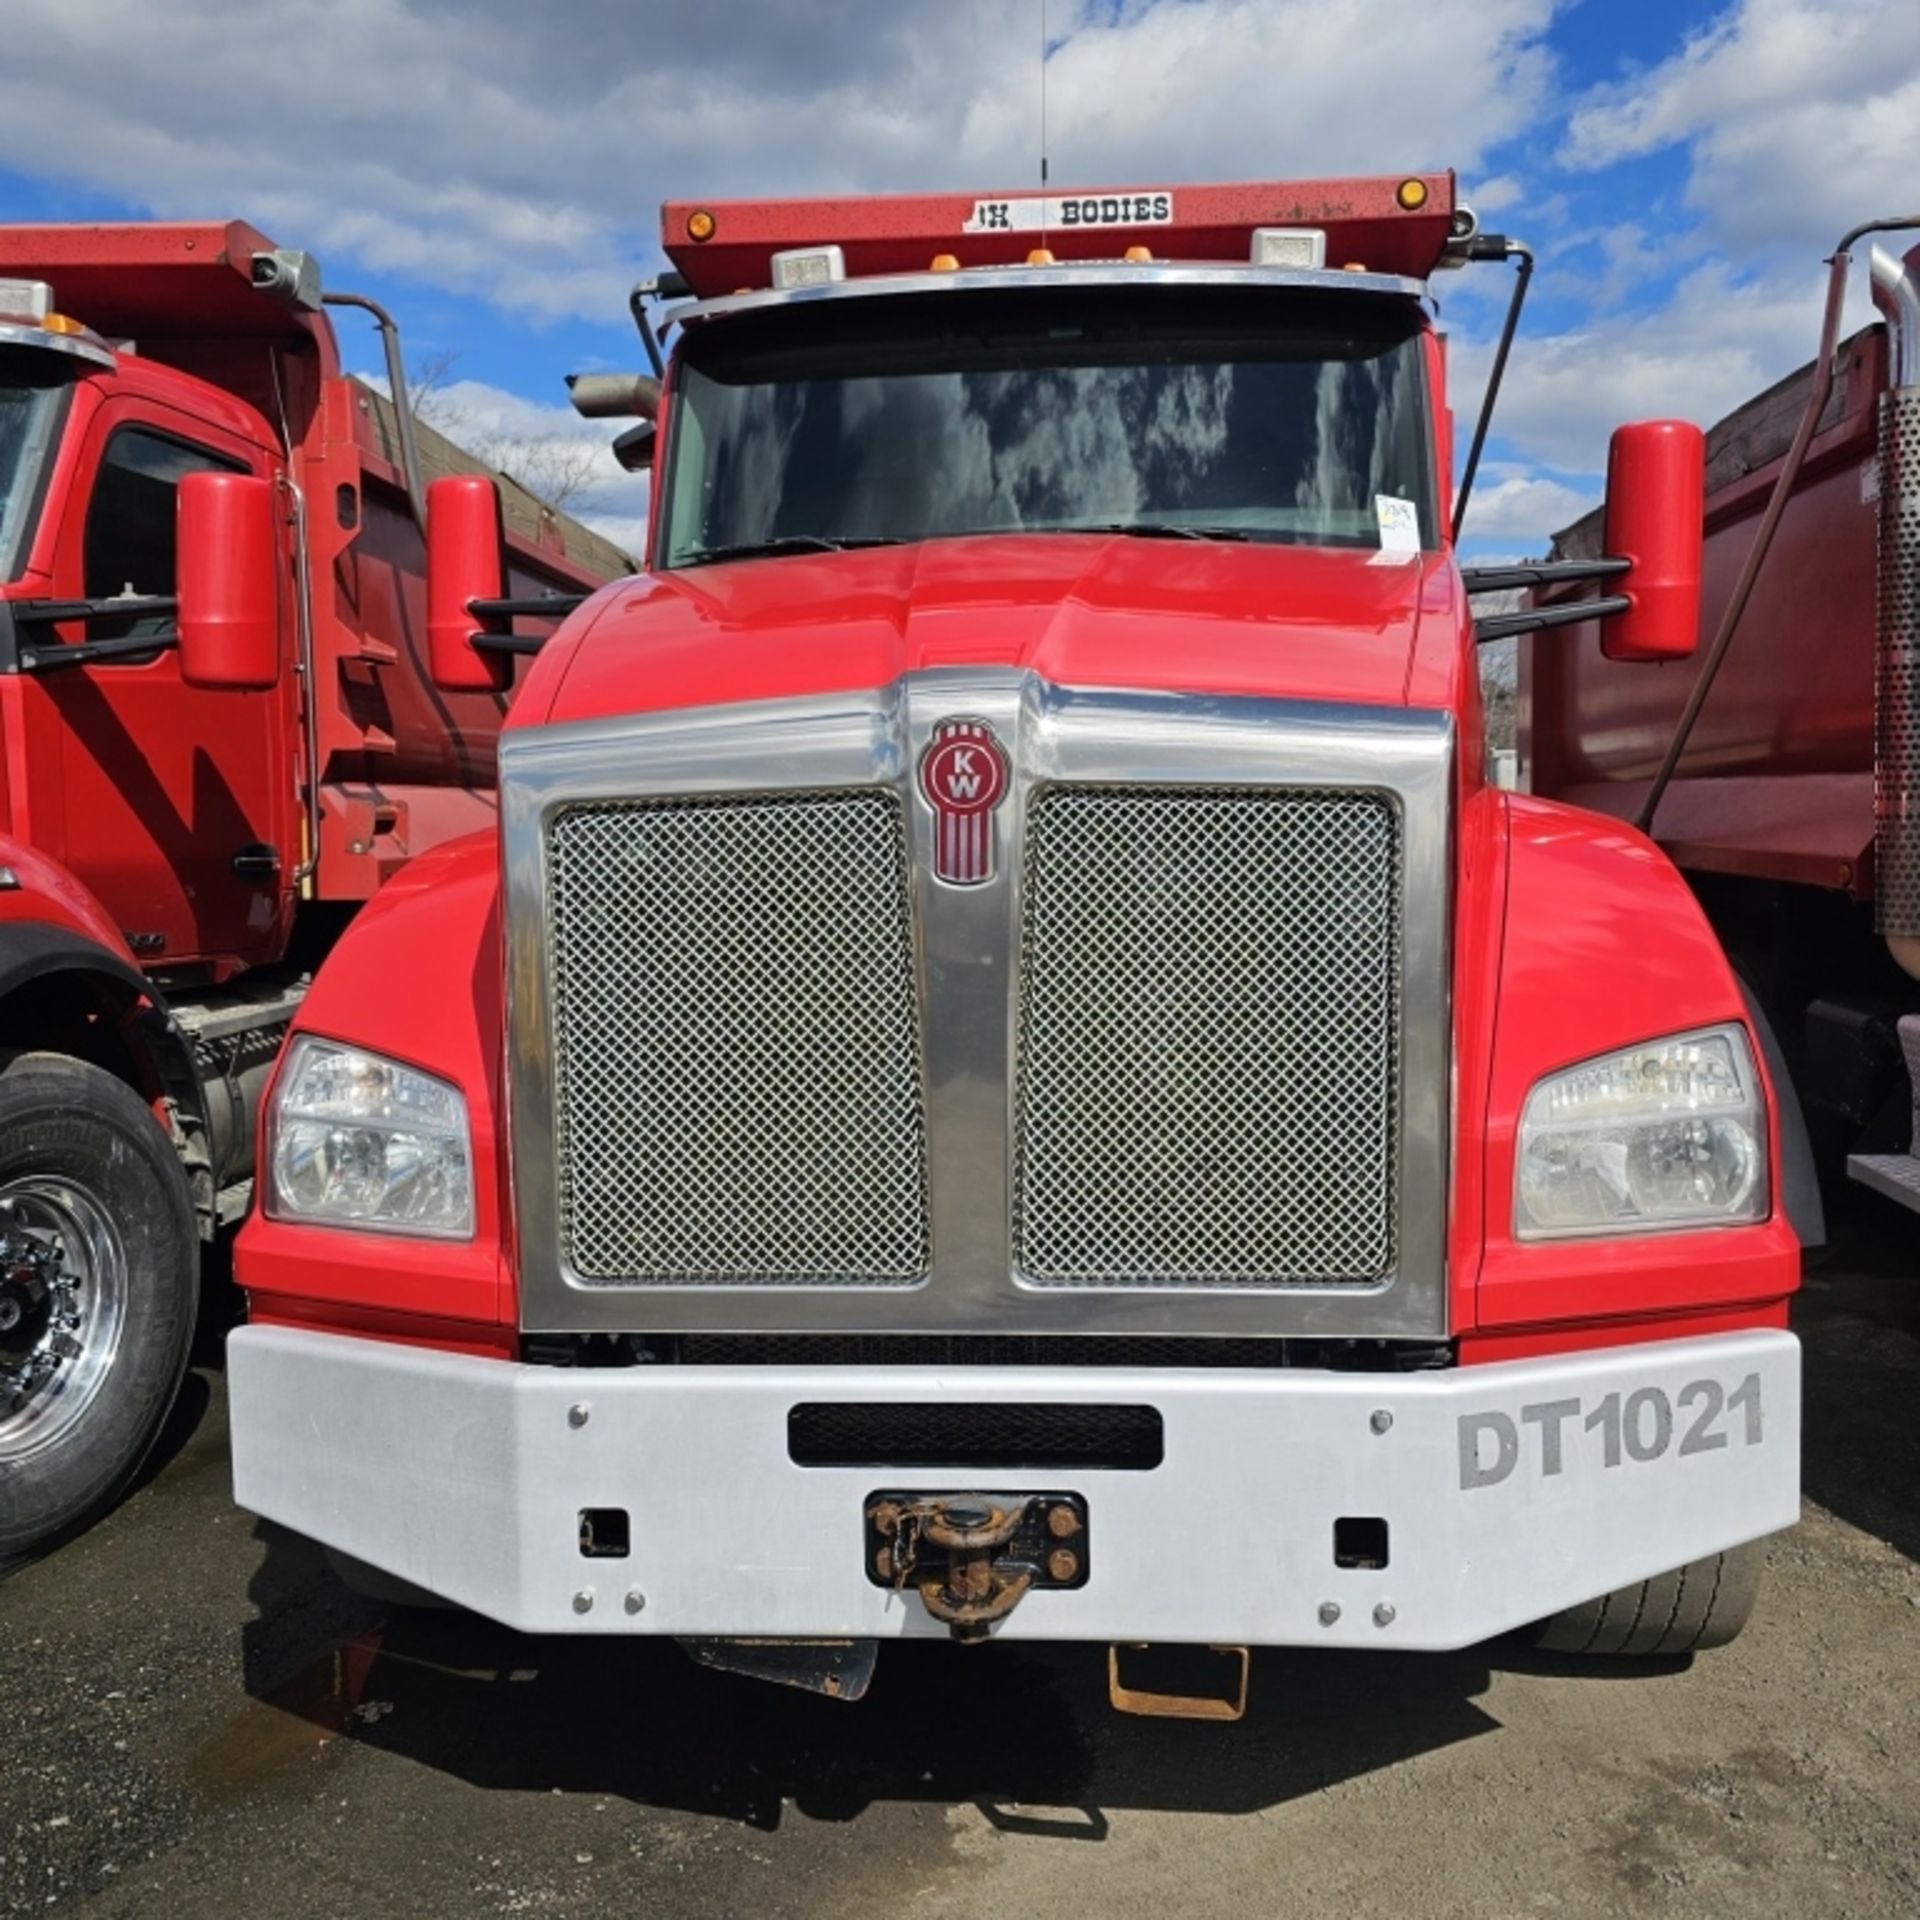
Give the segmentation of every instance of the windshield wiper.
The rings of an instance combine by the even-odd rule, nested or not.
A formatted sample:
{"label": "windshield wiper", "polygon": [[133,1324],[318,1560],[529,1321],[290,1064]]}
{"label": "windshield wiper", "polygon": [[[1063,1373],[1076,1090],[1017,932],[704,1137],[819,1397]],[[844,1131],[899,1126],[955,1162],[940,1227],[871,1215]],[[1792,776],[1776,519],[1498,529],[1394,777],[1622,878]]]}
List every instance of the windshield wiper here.
{"label": "windshield wiper", "polygon": [[1135,522],[1131,523],[1081,524],[1021,528],[1017,531],[1050,534],[1096,534],[1143,538],[1176,538],[1206,541],[1249,541],[1253,536],[1248,529],[1234,526],[1173,523]]}
{"label": "windshield wiper", "polygon": [[806,552],[828,552],[902,544],[901,538],[893,536],[833,536],[796,534],[771,537],[765,540],[695,550],[681,557],[675,564],[684,567],[757,557]]}

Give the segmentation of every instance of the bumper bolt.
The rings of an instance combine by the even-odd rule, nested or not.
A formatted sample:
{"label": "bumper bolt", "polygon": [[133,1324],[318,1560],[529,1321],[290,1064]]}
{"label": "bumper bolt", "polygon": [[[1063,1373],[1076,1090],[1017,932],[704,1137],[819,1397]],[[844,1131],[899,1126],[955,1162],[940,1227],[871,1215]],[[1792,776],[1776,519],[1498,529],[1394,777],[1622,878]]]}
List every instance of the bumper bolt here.
{"label": "bumper bolt", "polygon": [[572,1603],[574,1612],[581,1614],[591,1611],[594,1604],[594,1590],[590,1588],[582,1588],[574,1594]]}
{"label": "bumper bolt", "polygon": [[630,1614],[637,1614],[643,1611],[646,1605],[646,1597],[639,1588],[628,1589],[624,1599],[625,1610]]}
{"label": "bumper bolt", "polygon": [[1393,1415],[1388,1409],[1377,1409],[1371,1414],[1369,1423],[1373,1434],[1383,1435],[1389,1431],[1393,1424]]}
{"label": "bumper bolt", "polygon": [[1076,1554],[1066,1548],[1058,1548],[1049,1555],[1048,1568],[1050,1577],[1065,1584],[1075,1578],[1079,1570],[1079,1562]]}
{"label": "bumper bolt", "polygon": [[1067,1538],[1081,1530],[1079,1517],[1072,1507],[1063,1504],[1052,1507],[1048,1512],[1047,1521],[1049,1531],[1057,1538]]}
{"label": "bumper bolt", "polygon": [[576,1429],[584,1427],[588,1422],[591,1411],[586,1403],[576,1403],[568,1409],[568,1421],[570,1426]]}
{"label": "bumper bolt", "polygon": [[1329,1600],[1321,1602],[1317,1610],[1317,1616],[1321,1625],[1329,1627],[1337,1623],[1341,1616],[1342,1609],[1337,1602]]}
{"label": "bumper bolt", "polygon": [[1382,1628],[1390,1626],[1396,1618],[1396,1609],[1391,1602],[1382,1601],[1373,1608],[1373,1619],[1376,1626]]}

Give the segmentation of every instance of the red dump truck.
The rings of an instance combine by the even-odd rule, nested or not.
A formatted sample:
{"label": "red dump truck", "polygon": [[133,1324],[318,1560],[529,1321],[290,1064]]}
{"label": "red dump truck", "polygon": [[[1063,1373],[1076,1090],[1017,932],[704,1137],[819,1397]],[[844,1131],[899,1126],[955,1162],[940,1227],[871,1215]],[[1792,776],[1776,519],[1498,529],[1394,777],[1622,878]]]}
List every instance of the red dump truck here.
{"label": "red dump truck", "polygon": [[[1848,236],[1831,262],[1828,328],[1816,361],[1745,404],[1707,433],[1702,659],[1645,674],[1610,661],[1592,622],[1534,640],[1520,661],[1520,748],[1531,791],[1645,824],[1686,876],[1779,1044],[1831,1193],[1844,1175],[1920,1212],[1913,1095],[1920,1086],[1920,255],[1871,246],[1871,288],[1885,320],[1835,344],[1839,297],[1852,247],[1870,232],[1903,224],[1879,221]],[[1556,536],[1557,557],[1592,556],[1605,540],[1598,513]]]}
{"label": "red dump truck", "polygon": [[[1514,257],[1436,175],[1224,186],[668,205],[670,276],[635,304],[672,351],[625,448],[655,467],[646,571],[600,591],[548,639],[502,733],[499,826],[413,863],[353,925],[298,1010],[266,1104],[256,1206],[235,1255],[251,1313],[227,1349],[238,1501],[325,1544],[350,1579],[549,1633],[675,1636],[705,1661],[858,1697],[884,1640],[924,1635],[1106,1641],[1120,1707],[1229,1717],[1243,1704],[1249,1644],[1444,1649],[1542,1620],[1552,1643],[1603,1652],[1679,1651],[1729,1638],[1753,1602],[1756,1540],[1797,1517],[1799,1353],[1785,1316],[1800,1271],[1769,1073],[1740,989],[1685,881],[1645,838],[1588,812],[1488,785],[1470,590],[1453,551],[1450,412],[1428,281],[1456,264]],[[1695,645],[1700,434],[1662,421],[1620,430],[1612,475],[1614,644],[1652,663]],[[502,586],[494,504],[485,482],[449,478],[430,503],[431,641],[445,687],[486,671],[471,639]]]}
{"label": "red dump truck", "polygon": [[[395,391],[405,388],[392,322],[360,296],[322,292],[316,263],[239,223],[0,227],[0,1558],[42,1544],[90,1516],[123,1485],[153,1438],[183,1374],[198,1295],[198,1246],[245,1210],[259,1092],[312,969],[359,906],[411,855],[493,820],[495,744],[516,662],[497,651],[483,688],[448,694],[425,671],[422,494],[433,476],[486,470],[342,370],[327,305],[367,308],[384,328]],[[614,547],[505,486],[507,596],[576,595],[629,565]]]}

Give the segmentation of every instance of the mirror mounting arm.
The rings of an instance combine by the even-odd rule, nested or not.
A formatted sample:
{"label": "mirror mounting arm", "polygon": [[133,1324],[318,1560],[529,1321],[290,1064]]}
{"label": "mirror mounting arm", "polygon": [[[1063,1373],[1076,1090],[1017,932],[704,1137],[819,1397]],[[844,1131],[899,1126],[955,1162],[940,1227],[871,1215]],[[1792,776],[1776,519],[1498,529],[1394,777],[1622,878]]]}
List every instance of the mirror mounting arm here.
{"label": "mirror mounting arm", "polygon": [[[1557,561],[1463,568],[1461,577],[1468,596],[1521,589],[1533,589],[1611,579],[1631,571],[1632,561],[1617,556],[1586,560]],[[1474,639],[1478,644],[1595,619],[1626,610],[1631,603],[1622,595],[1482,616],[1474,620]]]}
{"label": "mirror mounting arm", "polygon": [[506,621],[505,629],[489,626],[472,633],[468,643],[479,651],[506,654],[537,655],[548,636],[513,633],[510,622],[518,616],[558,620],[586,603],[587,593],[565,594],[556,593],[516,598],[471,599],[466,609],[475,619],[485,622]]}
{"label": "mirror mounting arm", "polygon": [[1628,596],[1618,595],[1480,618],[1474,621],[1474,637],[1477,644],[1564,626],[1574,625],[1628,611],[1634,604]]}
{"label": "mirror mounting arm", "polygon": [[1458,542],[1508,359],[1534,269],[1534,253],[1522,243],[1503,235],[1481,234],[1469,241],[1461,257],[1475,261],[1513,260],[1518,264],[1510,298],[1454,506],[1451,535]]}
{"label": "mirror mounting arm", "polygon": [[18,652],[18,670],[24,674],[34,674],[121,658],[139,658],[179,647],[178,630],[168,629],[151,634],[71,644],[57,644],[43,650],[24,646]]}

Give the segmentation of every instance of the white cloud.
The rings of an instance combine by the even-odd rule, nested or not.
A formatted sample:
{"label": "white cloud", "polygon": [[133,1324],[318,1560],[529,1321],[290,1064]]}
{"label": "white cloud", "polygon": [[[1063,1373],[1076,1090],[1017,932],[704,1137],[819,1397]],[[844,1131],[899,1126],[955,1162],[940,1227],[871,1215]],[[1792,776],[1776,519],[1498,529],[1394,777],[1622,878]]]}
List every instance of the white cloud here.
{"label": "white cloud", "polygon": [[1503,474],[1483,468],[1470,495],[1463,533],[1468,540],[1502,539],[1527,554],[1545,553],[1549,536],[1584,515],[1599,500],[1598,492],[1579,489],[1542,474],[1512,471]]}
{"label": "white cloud", "polygon": [[[1653,311],[1597,313],[1581,325],[1542,336],[1522,326],[1505,375],[1493,432],[1515,452],[1562,473],[1597,474],[1604,470],[1608,435],[1616,425],[1639,418],[1678,417],[1709,426],[1750,396],[1811,358],[1817,338],[1825,282],[1816,265],[1763,278],[1738,275],[1716,260],[1683,277],[1668,301]],[[1463,438],[1478,406],[1491,356],[1490,343],[1455,341],[1450,351],[1454,403]],[[1857,286],[1849,324],[1872,317]]]}
{"label": "white cloud", "polygon": [[[0,162],[105,191],[165,216],[238,213],[323,256],[469,293],[519,313],[613,318],[654,241],[654,204],[669,192],[711,194],[985,186],[1034,178],[1038,154],[1037,0],[841,0],[827,8],[776,0],[587,0],[542,14],[511,0],[168,0],[8,0],[0,90]],[[1048,81],[1053,178],[1060,183],[1477,166],[1500,142],[1538,122],[1552,77],[1542,37],[1556,0],[1164,0],[1115,8],[1085,0],[1078,13],[1056,3]]]}
{"label": "white cloud", "polygon": [[1526,188],[1517,176],[1509,173],[1498,175],[1474,184],[1463,183],[1461,197],[1483,217],[1522,203],[1527,197]]}
{"label": "white cloud", "polygon": [[1742,0],[1668,59],[1639,74],[1588,92],[1571,117],[1561,159],[1568,167],[1590,169],[1678,144],[1690,147],[1686,198],[1721,244],[1747,255],[1780,243],[1801,249],[1829,244],[1860,218],[1913,210],[1915,128],[1920,125],[1920,6],[1913,0]]}

